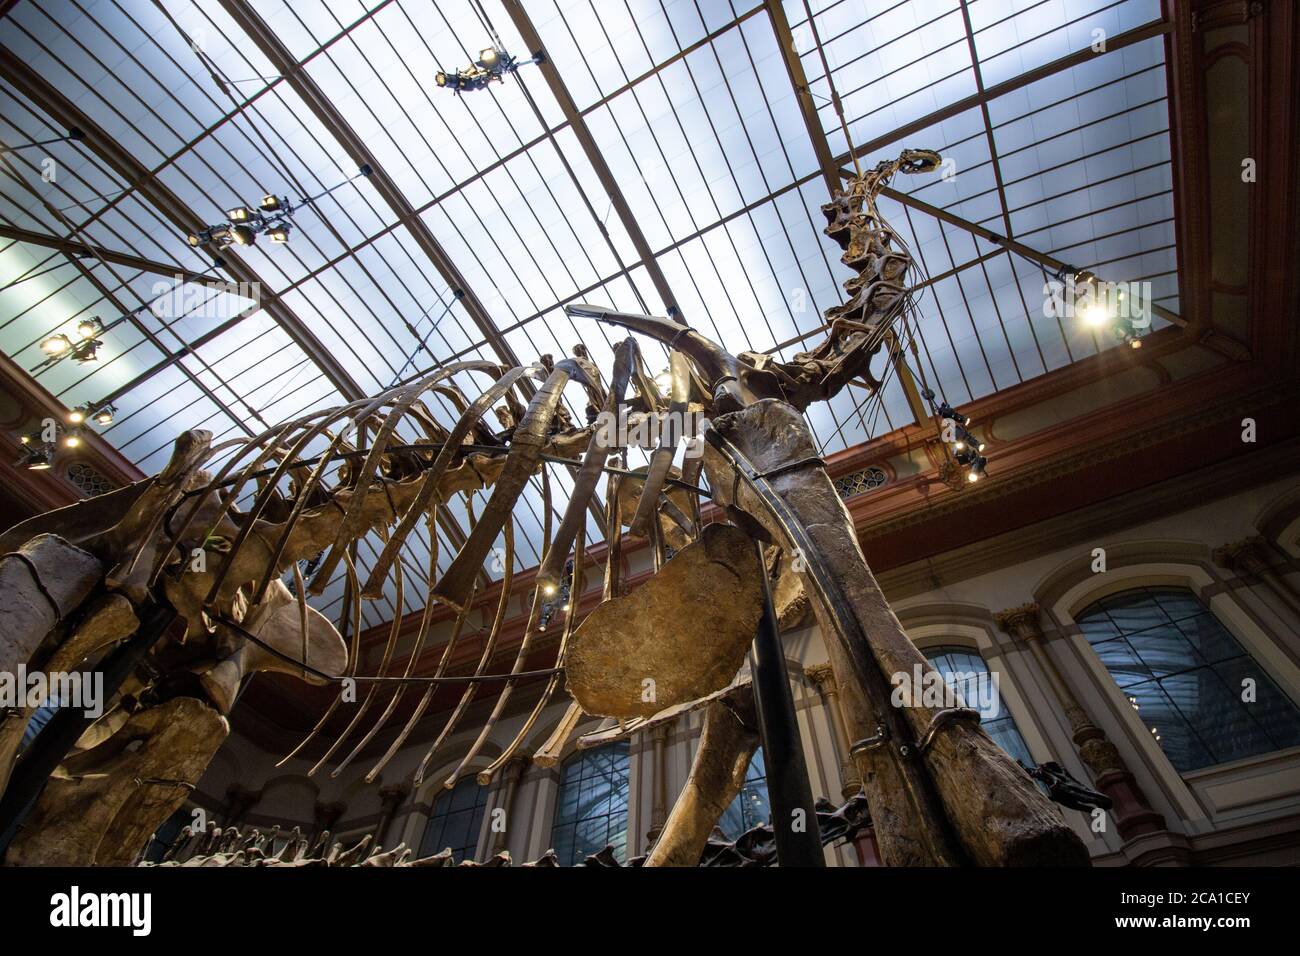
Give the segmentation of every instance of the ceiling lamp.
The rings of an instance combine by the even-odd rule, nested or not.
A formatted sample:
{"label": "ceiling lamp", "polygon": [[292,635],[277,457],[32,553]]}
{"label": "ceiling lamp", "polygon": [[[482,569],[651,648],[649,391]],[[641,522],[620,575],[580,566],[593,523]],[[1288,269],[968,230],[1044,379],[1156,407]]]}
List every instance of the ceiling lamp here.
{"label": "ceiling lamp", "polygon": [[44,339],[40,344],[41,350],[51,357],[59,357],[69,352],[74,347],[70,338],[66,334],[58,333]]}
{"label": "ceiling lamp", "polygon": [[112,404],[108,403],[95,412],[93,416],[96,423],[102,426],[107,426],[112,424],[116,410]]}
{"label": "ceiling lamp", "polygon": [[530,58],[521,61],[495,45],[480,51],[478,60],[473,64],[454,73],[449,73],[439,70],[434,77],[437,87],[450,89],[458,94],[465,91],[486,89],[492,81],[503,82],[506,76],[515,72],[523,65],[544,63],[545,55],[539,51]]}
{"label": "ceiling lamp", "polygon": [[230,230],[230,234],[235,244],[247,246],[253,245],[256,241],[257,233],[250,227],[243,225],[233,225]]}
{"label": "ceiling lamp", "polygon": [[1107,324],[1111,317],[1110,311],[1104,303],[1095,301],[1086,305],[1082,311],[1081,316],[1084,322],[1091,327],[1098,328]]}
{"label": "ceiling lamp", "polygon": [[982,454],[986,446],[969,429],[971,418],[957,411],[946,401],[936,404],[934,391],[927,387],[921,390],[921,396],[929,403],[934,414],[943,421],[940,431],[940,437],[952,459],[942,465],[941,475],[949,476],[954,474],[953,463],[960,469],[964,468],[968,483],[975,483],[986,477],[987,460]]}
{"label": "ceiling lamp", "polygon": [[272,194],[263,195],[256,209],[242,204],[226,210],[227,222],[212,225],[186,235],[187,243],[194,248],[212,242],[222,249],[231,245],[252,246],[259,235],[267,235],[273,243],[287,243],[291,232],[290,220],[295,208],[314,202],[358,177],[369,177],[373,171],[369,163],[363,163],[354,176],[316,195],[298,202]]}
{"label": "ceiling lamp", "polygon": [[47,470],[51,467],[52,459],[48,445],[42,445],[28,449],[25,462],[30,470]]}

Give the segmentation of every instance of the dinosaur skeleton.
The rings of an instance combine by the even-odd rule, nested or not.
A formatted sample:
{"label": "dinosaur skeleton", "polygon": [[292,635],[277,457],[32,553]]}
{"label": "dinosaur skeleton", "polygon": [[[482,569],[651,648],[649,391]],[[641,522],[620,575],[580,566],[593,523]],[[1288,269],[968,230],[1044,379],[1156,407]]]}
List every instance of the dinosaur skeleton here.
{"label": "dinosaur skeleton", "polygon": [[[205,831],[185,826],[159,862],[143,866],[190,867],[513,867],[512,855],[503,850],[482,863],[471,860],[456,861],[450,847],[421,858],[403,843],[385,852],[368,834],[350,846],[332,840],[328,830],[313,840],[304,836],[298,827],[286,833],[278,827],[266,832],[256,829],[244,833],[233,827],[224,829],[211,822]],[[777,861],[772,824],[756,824],[732,841],[714,829],[696,866],[706,867],[744,867],[769,866]],[[825,847],[849,843],[871,823],[865,798],[858,793],[836,808],[827,800],[818,800],[816,810],[820,840]],[[587,856],[577,865],[592,867],[638,867],[646,864],[647,858],[640,855],[620,864],[611,845]],[[559,867],[556,852],[549,850],[540,858],[519,865],[530,868]]]}
{"label": "dinosaur skeleton", "polygon": [[[676,320],[576,305],[567,310],[657,341],[670,352],[671,387],[665,398],[651,382],[634,336],[618,344],[608,388],[581,345],[570,358],[510,369],[483,361],[458,362],[376,396],[269,428],[254,438],[215,445],[203,430],[182,434],[167,468],[150,480],[25,521],[0,537],[0,605],[6,608],[0,643],[0,669],[72,667],[84,661],[127,672],[107,713],[92,724],[59,729],[76,747],[45,783],[37,757],[16,758],[27,713],[14,713],[0,725],[0,785],[13,773],[5,812],[41,793],[7,851],[7,863],[105,863],[138,857],[149,834],[182,803],[228,731],[226,717],[247,674],[272,669],[316,683],[370,680],[346,725],[312,767],[337,774],[361,756],[413,686],[426,685],[407,720],[365,775],[372,782],[422,723],[447,673],[495,541],[505,541],[500,597],[476,667],[413,775],[420,782],[486,682],[499,689],[490,715],[445,786],[451,788],[481,751],[527,671],[549,592],[571,564],[574,599],[584,592],[585,517],[606,474],[604,601],[583,620],[568,613],[542,692],[515,736],[477,780],[486,785],[521,747],[562,685],[574,701],[534,760],[553,764],[585,713],[616,718],[618,727],[579,739],[587,747],[700,707],[706,717],[692,775],[645,864],[694,865],[705,857],[716,820],[738,790],[759,736],[749,684],[735,679],[756,629],[765,577],[774,572],[783,609],[811,609],[824,633],[883,861],[895,865],[1087,863],[1083,845],[1025,773],[986,736],[972,711],[888,707],[888,674],[930,667],[908,639],[878,589],[801,413],[856,379],[877,390],[869,365],[909,309],[910,252],[876,209],[877,194],[895,174],[934,171],[939,154],[911,149],[852,181],[826,205],[827,233],[844,248],[848,302],[827,312],[827,339],[786,363],[756,352],[736,355]],[[360,599],[379,598],[390,580],[400,609],[406,584],[398,552],[422,521],[428,526],[431,553],[424,611],[404,668],[395,667],[401,615],[392,622],[374,674],[360,673]],[[601,412],[639,416],[700,410],[709,418],[703,454],[672,468],[674,446],[666,440],[636,474],[608,463],[618,452],[593,424]],[[508,674],[489,674],[512,594],[516,503],[540,471],[543,504],[542,556],[524,634]],[[488,495],[446,571],[438,575],[436,520],[453,495]],[[625,528],[650,539],[656,572],[641,588],[624,595],[619,573]],[[323,591],[343,566],[350,643],[305,598]],[[438,604],[457,615],[431,679],[418,675]],[[574,489],[555,529],[546,461],[574,468]],[[374,531],[384,543],[363,581],[354,558],[356,540]],[[329,720],[344,705],[342,693],[286,760],[320,744]],[[561,401],[571,382],[585,392],[588,423],[575,426]],[[449,399],[460,415],[450,429],[439,424],[424,401],[431,392]],[[701,471],[727,524],[703,524],[699,498]],[[471,402],[452,376],[487,375],[492,383]],[[168,731],[172,711],[189,713],[184,731]],[[658,688],[651,705],[640,694],[647,676]],[[484,422],[490,409],[504,428],[496,432]]]}

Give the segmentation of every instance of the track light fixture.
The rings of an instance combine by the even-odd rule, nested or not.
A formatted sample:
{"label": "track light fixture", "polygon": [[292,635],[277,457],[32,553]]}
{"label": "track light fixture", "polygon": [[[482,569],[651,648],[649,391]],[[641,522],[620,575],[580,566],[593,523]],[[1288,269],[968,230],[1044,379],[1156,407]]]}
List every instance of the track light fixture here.
{"label": "track light fixture", "polygon": [[458,95],[466,91],[486,89],[492,81],[503,82],[506,76],[517,71],[523,65],[544,63],[545,55],[540,51],[523,61],[506,53],[496,45],[482,50],[477,61],[473,64],[454,73],[439,71],[434,75],[437,87],[449,89]]}
{"label": "track light fixture", "polygon": [[287,243],[291,232],[290,218],[297,208],[310,204],[359,177],[369,177],[374,169],[367,163],[363,163],[354,176],[319,194],[297,202],[290,198],[269,194],[263,196],[256,208],[244,205],[234,206],[226,211],[227,222],[207,226],[185,236],[191,248],[213,243],[220,249],[231,245],[252,246],[259,235],[265,235],[274,243]]}
{"label": "track light fixture", "polygon": [[26,464],[30,470],[48,470],[52,464],[52,454],[49,446],[43,443],[28,448],[23,459],[19,460],[18,464]]}
{"label": "track light fixture", "polygon": [[[975,483],[986,477],[987,460],[983,455],[986,445],[969,430],[970,417],[957,411],[946,401],[936,404],[934,391],[927,387],[921,390],[921,397],[929,403],[934,414],[942,420],[940,435],[952,461],[960,468],[964,469],[968,483]],[[951,464],[945,466],[951,475]]]}
{"label": "track light fixture", "polygon": [[1138,330],[1130,318],[1119,318],[1112,327],[1112,331],[1115,337],[1131,348],[1136,350],[1142,347],[1142,341]]}
{"label": "track light fixture", "polygon": [[96,361],[98,357],[98,351],[103,342],[99,337],[105,329],[103,322],[97,316],[79,321],[77,328],[77,340],[62,332],[51,335],[41,341],[40,347],[47,357],[37,368],[43,368],[69,357],[73,358],[80,364]]}
{"label": "track light fixture", "polygon": [[72,426],[79,426],[91,419],[102,427],[112,424],[116,408],[111,402],[87,402],[70,410],[67,417],[68,424]]}

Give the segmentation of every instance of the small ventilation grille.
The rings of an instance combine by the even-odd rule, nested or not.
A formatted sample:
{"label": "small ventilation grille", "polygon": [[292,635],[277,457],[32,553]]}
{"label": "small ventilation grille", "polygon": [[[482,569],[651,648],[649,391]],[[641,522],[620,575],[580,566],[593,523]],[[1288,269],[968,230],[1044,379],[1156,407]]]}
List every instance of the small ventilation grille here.
{"label": "small ventilation grille", "polygon": [[841,498],[846,499],[882,486],[887,480],[887,475],[882,469],[873,466],[862,470],[848,474],[836,479],[834,483],[837,492]]}
{"label": "small ventilation grille", "polygon": [[94,497],[105,493],[114,490],[114,486],[96,470],[87,464],[80,461],[69,466],[67,470],[67,476],[70,481],[79,488],[85,497]]}

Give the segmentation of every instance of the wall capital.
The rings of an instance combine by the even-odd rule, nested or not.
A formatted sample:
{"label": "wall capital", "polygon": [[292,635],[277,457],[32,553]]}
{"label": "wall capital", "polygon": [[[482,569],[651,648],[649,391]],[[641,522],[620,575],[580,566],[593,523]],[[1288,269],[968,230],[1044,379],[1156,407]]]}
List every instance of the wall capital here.
{"label": "wall capital", "polygon": [[814,664],[804,667],[804,675],[815,684],[820,692],[827,695],[834,694],[838,689],[830,663]]}
{"label": "wall capital", "polygon": [[1254,536],[1225,544],[1212,551],[1212,558],[1216,565],[1241,575],[1255,575],[1265,572],[1269,566],[1267,558],[1267,544],[1261,536]]}
{"label": "wall capital", "polygon": [[999,627],[1014,638],[1025,640],[1044,637],[1041,622],[1041,610],[1039,605],[1031,602],[1020,606],[1006,609],[995,614],[995,620]]}

